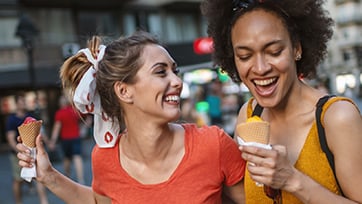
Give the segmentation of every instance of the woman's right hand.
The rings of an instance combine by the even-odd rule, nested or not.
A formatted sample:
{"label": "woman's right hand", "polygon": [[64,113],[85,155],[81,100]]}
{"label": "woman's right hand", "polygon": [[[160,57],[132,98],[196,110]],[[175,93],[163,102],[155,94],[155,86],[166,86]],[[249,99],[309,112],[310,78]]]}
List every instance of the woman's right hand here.
{"label": "woman's right hand", "polygon": [[31,157],[29,148],[27,147],[23,144],[20,135],[17,139],[19,143],[15,146],[18,152],[17,156],[19,160],[19,165],[22,167],[31,167],[35,164],[36,164],[36,168],[37,174],[36,180],[44,184],[46,176],[53,171],[53,168],[46,151],[44,146],[42,136],[39,134],[36,139],[36,149],[37,151],[36,160],[35,160]]}

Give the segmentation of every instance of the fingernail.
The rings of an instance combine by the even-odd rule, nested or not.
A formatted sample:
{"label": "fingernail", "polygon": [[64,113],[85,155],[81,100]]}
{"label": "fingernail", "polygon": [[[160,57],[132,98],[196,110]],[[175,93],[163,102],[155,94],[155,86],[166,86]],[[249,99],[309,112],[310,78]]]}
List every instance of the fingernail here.
{"label": "fingernail", "polygon": [[256,166],[255,163],[249,162],[247,163],[251,166]]}

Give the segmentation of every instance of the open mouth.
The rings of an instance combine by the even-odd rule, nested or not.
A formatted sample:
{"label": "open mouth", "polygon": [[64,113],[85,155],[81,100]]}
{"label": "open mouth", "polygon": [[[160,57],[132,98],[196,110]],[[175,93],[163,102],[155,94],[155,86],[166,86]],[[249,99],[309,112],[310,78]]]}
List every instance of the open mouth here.
{"label": "open mouth", "polygon": [[258,80],[253,80],[253,84],[254,82],[256,92],[261,96],[262,96],[266,97],[271,95],[275,90],[277,86],[276,85],[278,81],[278,77],[275,77],[266,79]]}

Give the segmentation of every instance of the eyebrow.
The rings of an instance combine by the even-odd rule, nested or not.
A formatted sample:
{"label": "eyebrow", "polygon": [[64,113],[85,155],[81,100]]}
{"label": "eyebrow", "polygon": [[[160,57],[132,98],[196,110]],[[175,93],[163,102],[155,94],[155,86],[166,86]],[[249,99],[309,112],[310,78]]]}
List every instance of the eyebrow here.
{"label": "eyebrow", "polygon": [[[159,62],[155,64],[150,68],[152,68],[156,67],[160,65],[160,66],[167,67],[168,65],[168,63],[163,62]],[[177,63],[175,62],[173,62],[171,66],[173,67],[171,68],[173,68],[177,67]]]}
{"label": "eyebrow", "polygon": [[[277,44],[282,42],[282,40],[274,40],[264,45],[263,48],[264,49],[272,45]],[[252,49],[246,46],[237,46],[236,49],[237,50],[245,49],[246,50],[252,51]]]}

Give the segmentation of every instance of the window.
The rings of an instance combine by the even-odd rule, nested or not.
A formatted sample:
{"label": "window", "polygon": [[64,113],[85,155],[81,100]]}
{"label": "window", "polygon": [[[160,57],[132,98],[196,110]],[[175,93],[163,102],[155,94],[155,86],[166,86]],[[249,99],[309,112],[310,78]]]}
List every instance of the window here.
{"label": "window", "polygon": [[0,23],[0,28],[7,28],[5,29],[0,29],[0,37],[1,35],[0,45],[1,47],[12,46],[19,46],[21,42],[20,38],[19,38],[15,36],[15,32],[19,19],[16,17],[11,17],[7,18],[1,18]]}
{"label": "window", "polygon": [[135,30],[136,32],[136,21],[135,16],[129,13],[126,13],[123,17],[123,30],[125,35],[129,35],[133,33]]}
{"label": "window", "polygon": [[104,35],[108,37],[108,36],[119,37],[120,32],[119,29],[118,25],[112,15],[108,12],[98,12],[84,11],[80,11],[78,21],[79,29],[81,32],[80,34],[82,39],[87,38],[93,35]]}
{"label": "window", "polygon": [[169,14],[166,16],[165,23],[165,37],[169,43],[175,43],[179,42],[192,41],[196,38],[199,37],[197,19],[194,18],[192,14],[180,13],[178,14]]}
{"label": "window", "polygon": [[347,62],[349,61],[351,57],[349,52],[345,51],[343,53],[343,59],[346,63]]}

